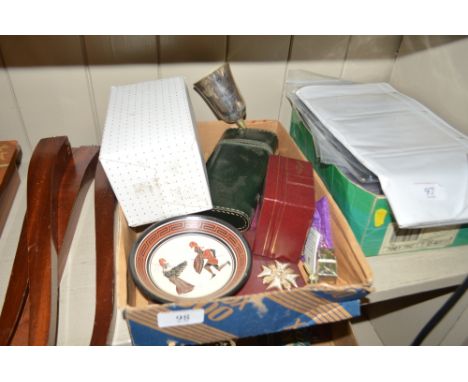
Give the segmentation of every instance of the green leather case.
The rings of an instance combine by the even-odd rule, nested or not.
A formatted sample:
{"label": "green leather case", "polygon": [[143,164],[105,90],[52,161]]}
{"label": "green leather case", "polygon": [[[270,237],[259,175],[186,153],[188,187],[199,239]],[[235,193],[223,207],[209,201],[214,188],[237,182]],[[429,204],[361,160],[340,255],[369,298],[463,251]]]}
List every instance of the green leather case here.
{"label": "green leather case", "polygon": [[250,226],[251,219],[262,191],[269,156],[275,153],[278,146],[278,137],[272,132],[264,130],[245,128],[234,128],[226,130],[206,164],[212,200],[214,208],[204,214],[216,217],[228,222],[241,231],[247,230]]}

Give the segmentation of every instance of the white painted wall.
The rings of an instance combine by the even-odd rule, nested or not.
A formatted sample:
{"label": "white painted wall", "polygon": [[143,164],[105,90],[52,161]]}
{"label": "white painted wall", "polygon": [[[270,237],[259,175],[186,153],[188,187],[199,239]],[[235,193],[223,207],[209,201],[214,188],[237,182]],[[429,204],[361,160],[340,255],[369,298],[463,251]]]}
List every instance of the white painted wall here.
{"label": "white painted wall", "polygon": [[214,119],[213,114],[192,88],[193,83],[219,66],[226,60],[230,62],[237,83],[247,103],[247,116],[251,119],[279,119],[287,128],[289,124],[290,106],[283,94],[283,86],[288,70],[301,69],[360,82],[388,81],[397,88],[424,103],[461,131],[468,132],[468,38],[443,36],[197,36],[0,36],[0,139],[19,139],[27,155],[41,137],[67,134],[73,145],[98,144],[101,138],[111,86],[177,75],[185,76],[198,121]]}
{"label": "white painted wall", "polygon": [[428,107],[456,128],[468,135],[468,37],[434,36],[404,36],[401,47],[390,78],[390,83],[402,92],[417,99]]}
{"label": "white painted wall", "polygon": [[0,36],[0,140],[17,139],[23,147],[26,160],[41,137],[67,135],[74,146],[100,143],[107,107],[110,86],[178,75],[185,76],[197,120],[211,120],[215,118],[206,104],[192,89],[193,83],[220,66],[226,60],[230,62],[238,86],[247,103],[247,118],[252,119],[280,119],[285,126],[289,127],[290,107],[283,95],[283,85],[288,70],[298,68],[359,81],[388,81],[402,36]]}

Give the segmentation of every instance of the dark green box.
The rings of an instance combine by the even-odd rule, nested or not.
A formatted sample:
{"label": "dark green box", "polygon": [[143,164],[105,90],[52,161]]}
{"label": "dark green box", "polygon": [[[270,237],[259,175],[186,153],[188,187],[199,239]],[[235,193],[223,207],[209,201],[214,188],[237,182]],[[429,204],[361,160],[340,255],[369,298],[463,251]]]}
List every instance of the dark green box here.
{"label": "dark green box", "polygon": [[290,134],[304,154],[313,165],[315,170],[325,183],[331,194],[341,209],[363,251],[366,256],[372,256],[383,254],[399,253],[464,245],[468,245],[468,224],[440,228],[416,229],[398,229],[386,196],[373,194],[350,180],[335,166],[321,163],[316,156],[314,142],[311,134],[304,124],[296,110],[293,109],[290,130]]}

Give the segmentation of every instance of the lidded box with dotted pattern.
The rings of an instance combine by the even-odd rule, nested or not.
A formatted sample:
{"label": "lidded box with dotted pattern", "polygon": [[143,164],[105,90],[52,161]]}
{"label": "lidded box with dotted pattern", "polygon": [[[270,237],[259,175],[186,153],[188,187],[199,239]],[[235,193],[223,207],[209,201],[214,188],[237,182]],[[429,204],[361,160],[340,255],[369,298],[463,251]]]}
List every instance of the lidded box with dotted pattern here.
{"label": "lidded box with dotted pattern", "polygon": [[133,227],[177,216],[209,210],[212,206],[205,165],[197,139],[196,124],[185,83],[181,77],[171,78],[112,87],[101,148],[100,159],[129,225]]}

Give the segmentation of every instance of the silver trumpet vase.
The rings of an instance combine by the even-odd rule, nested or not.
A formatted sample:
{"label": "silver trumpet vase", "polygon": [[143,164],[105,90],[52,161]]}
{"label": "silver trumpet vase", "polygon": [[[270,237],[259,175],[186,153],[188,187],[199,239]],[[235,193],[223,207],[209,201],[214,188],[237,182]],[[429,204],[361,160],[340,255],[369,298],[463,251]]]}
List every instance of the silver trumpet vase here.
{"label": "silver trumpet vase", "polygon": [[246,107],[243,99],[235,83],[229,64],[227,62],[219,68],[206,76],[194,84],[194,88],[206,102],[218,119],[230,124],[235,123],[241,128],[245,128]]}

